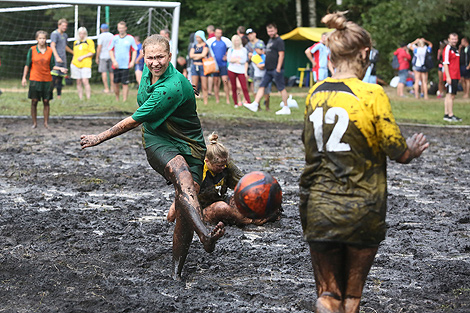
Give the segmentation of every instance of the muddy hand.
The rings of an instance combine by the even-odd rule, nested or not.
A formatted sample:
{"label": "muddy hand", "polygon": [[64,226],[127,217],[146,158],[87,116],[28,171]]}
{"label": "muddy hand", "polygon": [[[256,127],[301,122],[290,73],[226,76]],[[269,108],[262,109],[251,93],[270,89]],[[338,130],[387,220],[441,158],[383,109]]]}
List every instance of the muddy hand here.
{"label": "muddy hand", "polygon": [[82,135],[81,137],[80,144],[83,150],[85,148],[94,146],[100,143],[98,136],[94,135]]}
{"label": "muddy hand", "polygon": [[421,133],[416,133],[411,137],[406,140],[408,141],[406,141],[412,157],[415,158],[419,157],[429,146],[429,144],[427,141],[426,137]]}
{"label": "muddy hand", "polygon": [[199,96],[199,92],[197,86],[193,85],[192,85],[194,93],[196,96]]}
{"label": "muddy hand", "polygon": [[213,252],[215,248],[215,244],[217,240],[225,234],[225,226],[223,222],[219,222],[215,227],[211,233],[209,235],[203,242],[204,249],[209,253]]}

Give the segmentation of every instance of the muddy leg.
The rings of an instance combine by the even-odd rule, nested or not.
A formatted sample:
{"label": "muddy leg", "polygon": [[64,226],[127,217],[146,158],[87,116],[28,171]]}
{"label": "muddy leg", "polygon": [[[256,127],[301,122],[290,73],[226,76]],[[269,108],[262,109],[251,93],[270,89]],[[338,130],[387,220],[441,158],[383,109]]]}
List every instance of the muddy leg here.
{"label": "muddy leg", "polygon": [[172,265],[172,275],[173,279],[178,280],[181,276],[182,269],[184,265],[188,252],[193,236],[193,232],[192,224],[181,211],[178,210],[176,214],[177,215],[175,227],[173,237],[173,246],[172,250],[173,254]]}
{"label": "muddy leg", "polygon": [[310,245],[310,251],[318,298],[316,304],[315,311],[319,313],[343,313],[342,297],[343,293],[343,273],[342,275],[344,254],[343,248],[339,245],[331,249],[322,249],[320,250],[316,249],[314,245]]}
{"label": "muddy leg", "polygon": [[[176,189],[175,206],[177,213],[177,219],[181,215],[190,227],[180,229],[175,227],[175,235],[183,236],[187,239],[195,231],[204,247],[207,252],[212,252],[215,247],[215,243],[224,233],[224,223],[219,223],[210,233],[203,223],[199,204],[197,198],[197,194],[190,170],[184,158],[180,154],[168,162],[165,168],[165,176],[172,182]],[[180,241],[174,242],[174,251],[178,251],[178,255],[174,256],[174,262],[176,259],[184,261],[188,252],[189,245],[180,245]],[[177,234],[176,231],[181,231],[181,233]],[[189,233],[183,235],[184,232]]]}
{"label": "muddy leg", "polygon": [[38,99],[32,99],[31,102],[31,114],[33,123],[32,128],[36,128],[37,126],[37,109]]}
{"label": "muddy leg", "polygon": [[49,119],[50,109],[49,100],[45,99],[43,99],[43,103],[44,107],[43,109],[44,123],[45,128],[48,128],[48,123]]}
{"label": "muddy leg", "polygon": [[359,249],[349,246],[347,248],[345,271],[345,276],[347,280],[345,288],[344,307],[346,313],[355,313],[359,312],[360,302],[364,285],[368,274],[374,260],[378,248],[369,248]]}

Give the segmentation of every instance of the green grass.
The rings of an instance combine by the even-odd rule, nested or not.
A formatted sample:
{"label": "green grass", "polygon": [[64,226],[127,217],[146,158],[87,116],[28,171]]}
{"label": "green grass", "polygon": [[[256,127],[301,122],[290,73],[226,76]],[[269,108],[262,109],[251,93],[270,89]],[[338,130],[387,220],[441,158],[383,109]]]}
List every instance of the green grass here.
{"label": "green grass", "polygon": [[[137,109],[136,101],[137,89],[131,84],[127,102],[116,101],[114,95],[102,93],[102,84],[92,84],[92,95],[90,100],[79,100],[75,86],[64,86],[62,100],[54,99],[51,103],[51,116],[94,115],[98,116],[109,115],[129,115]],[[276,116],[274,112],[280,108],[279,104],[282,100],[278,92],[271,93],[271,111],[267,112],[265,110],[255,113],[243,108],[234,108],[233,105],[227,105],[224,100],[219,104],[215,103],[215,97],[209,97],[208,105],[203,104],[202,99],[198,99],[198,112],[202,118],[231,120],[241,122],[245,119],[256,119],[268,121],[297,124],[302,122],[304,113],[303,109],[308,89],[304,88],[292,87],[287,90],[299,104],[299,109],[292,109],[292,114],[288,116]],[[395,89],[387,87],[385,89],[391,100],[393,112],[398,122],[405,123],[414,123],[434,125],[448,125],[451,124],[442,120],[444,108],[444,100],[431,95],[429,100],[417,100],[411,95],[405,98],[397,98]],[[3,93],[0,97],[0,115],[17,116],[30,116],[30,101],[27,97],[27,87],[21,87],[20,81],[2,80],[0,84]],[[460,123],[455,123],[451,125],[470,125],[470,100],[464,98],[459,94],[454,103],[454,113],[464,120]],[[42,114],[42,107],[40,103],[37,114]]]}

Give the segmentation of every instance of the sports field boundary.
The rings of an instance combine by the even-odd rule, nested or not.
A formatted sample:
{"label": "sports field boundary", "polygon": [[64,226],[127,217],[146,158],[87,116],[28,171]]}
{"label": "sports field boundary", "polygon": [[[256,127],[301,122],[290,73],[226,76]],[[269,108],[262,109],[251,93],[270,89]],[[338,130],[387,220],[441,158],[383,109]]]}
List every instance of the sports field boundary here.
{"label": "sports field boundary", "polygon": [[[133,114],[133,112],[123,112],[119,115],[95,116],[82,115],[72,116],[74,115],[62,116],[52,116],[48,119],[53,120],[112,120],[121,119],[125,117],[129,116]],[[439,128],[462,129],[470,129],[470,125],[438,125],[426,124],[403,122],[396,123],[400,126],[416,127]],[[247,121],[266,122],[275,122],[279,124],[286,124],[286,121],[278,121],[274,118],[269,118],[259,119],[250,117],[243,119]],[[199,116],[204,119],[213,120],[218,117],[222,117],[229,118],[234,117],[234,115],[225,114],[221,115],[217,115],[217,117],[203,113],[199,114]],[[0,119],[30,119],[32,116],[18,116],[0,115]],[[37,119],[43,119],[43,116],[38,116]],[[243,124],[242,119],[236,122]],[[298,120],[289,120],[290,123],[297,121]]]}

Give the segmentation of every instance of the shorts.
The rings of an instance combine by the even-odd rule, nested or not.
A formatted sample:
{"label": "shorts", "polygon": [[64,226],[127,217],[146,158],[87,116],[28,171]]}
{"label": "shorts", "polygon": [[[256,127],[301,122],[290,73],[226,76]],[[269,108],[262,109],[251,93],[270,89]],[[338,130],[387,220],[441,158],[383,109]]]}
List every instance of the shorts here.
{"label": "shorts", "polygon": [[406,84],[406,82],[408,75],[408,69],[403,69],[405,70],[399,70],[398,73],[399,79],[399,83]]}
{"label": "shorts", "polygon": [[375,246],[385,239],[386,230],[385,215],[386,206],[384,205],[378,208],[375,201],[368,203],[366,199],[360,202],[350,201],[342,196],[326,195],[321,192],[312,192],[310,188],[300,187],[300,204],[299,209],[304,238],[307,242],[332,242],[356,245]]}
{"label": "shorts", "polygon": [[420,72],[424,73],[429,71],[428,70],[425,66],[413,66],[412,69],[414,71]]}
{"label": "shorts", "polygon": [[79,68],[77,67],[73,64],[71,64],[71,78],[74,79],[87,79],[91,78],[91,68],[86,67],[82,68]]}
{"label": "shorts", "polygon": [[313,78],[315,82],[321,81],[327,78],[328,78],[328,69],[326,68],[319,68],[315,71],[313,71]]}
{"label": "shorts", "polygon": [[112,64],[112,60],[110,59],[101,59],[99,60],[98,69],[99,73],[105,73],[107,72],[112,73],[113,71]]}
{"label": "shorts", "polygon": [[470,79],[470,70],[468,70],[467,71],[466,66],[462,65],[460,68],[460,72],[461,76],[462,77],[466,79]]}
{"label": "shorts", "polygon": [[52,100],[53,98],[53,86],[52,82],[53,81],[49,82],[30,81],[28,96],[29,99],[46,100]]}
{"label": "shorts", "polygon": [[[258,90],[263,79],[263,77],[254,77],[253,84],[254,82],[254,90],[255,94],[256,94]],[[272,83],[270,82],[267,87],[265,87],[264,93],[265,95],[269,95],[271,93]]]}
{"label": "shorts", "polygon": [[130,83],[129,78],[129,69],[114,69],[114,77],[113,81],[115,84],[122,83],[123,85],[127,85]]}
{"label": "shorts", "polygon": [[139,64],[135,64],[134,71],[143,71],[144,65],[143,63]]}
{"label": "shorts", "polygon": [[226,65],[224,66],[225,65],[220,66],[219,64],[219,72],[217,73],[213,73],[212,76],[215,77],[227,76],[228,74],[228,69]]}
{"label": "shorts", "polygon": [[191,172],[194,181],[200,185],[202,184],[202,179],[204,162],[202,160],[192,157],[194,156],[181,154],[177,147],[170,144],[166,145],[155,145],[148,147],[145,149],[148,161],[152,168],[164,177],[168,182],[169,180],[165,175],[165,168],[169,161],[178,155],[183,156],[187,163]]}
{"label": "shorts", "polygon": [[284,74],[284,72],[283,68],[279,74],[276,70],[267,70],[265,75],[260,85],[260,87],[267,87],[270,82],[274,81],[279,92],[285,89]]}
{"label": "shorts", "polygon": [[457,93],[457,92],[459,81],[458,79],[452,79],[452,81],[450,85],[447,83],[445,83],[446,91],[449,95],[450,94],[456,95]]}
{"label": "shorts", "polygon": [[206,75],[204,75],[204,71],[202,63],[201,65],[197,65],[193,63],[191,67],[191,75],[194,76],[202,77],[206,77]]}

